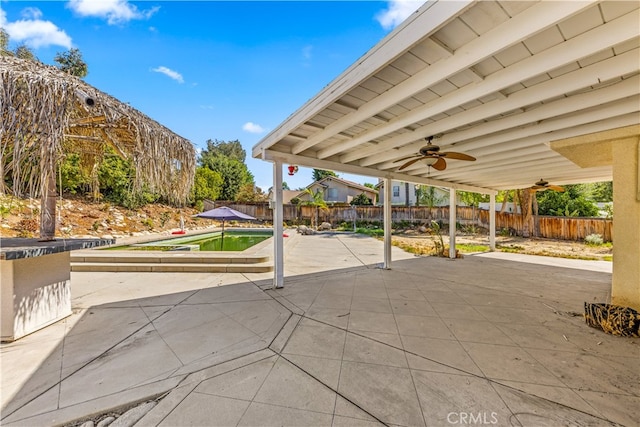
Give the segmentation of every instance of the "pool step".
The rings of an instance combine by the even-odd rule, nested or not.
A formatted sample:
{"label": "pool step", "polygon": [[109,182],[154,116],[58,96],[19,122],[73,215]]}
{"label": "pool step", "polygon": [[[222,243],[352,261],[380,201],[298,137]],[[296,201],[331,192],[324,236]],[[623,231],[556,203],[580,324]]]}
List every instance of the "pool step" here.
{"label": "pool step", "polygon": [[249,255],[238,252],[230,252],[225,254],[206,252],[181,252],[147,251],[143,252],[127,251],[108,251],[81,250],[71,252],[70,256],[71,266],[71,271],[104,271],[121,272],[125,271],[150,272],[264,272],[274,271],[269,256]]}
{"label": "pool step", "polygon": [[210,264],[202,263],[170,263],[166,262],[158,263],[136,263],[132,262],[120,263],[94,262],[71,262],[71,272],[200,272],[223,273],[256,273],[269,272],[273,271],[273,265],[270,263],[254,263],[250,264],[234,263],[227,264],[219,263]]}

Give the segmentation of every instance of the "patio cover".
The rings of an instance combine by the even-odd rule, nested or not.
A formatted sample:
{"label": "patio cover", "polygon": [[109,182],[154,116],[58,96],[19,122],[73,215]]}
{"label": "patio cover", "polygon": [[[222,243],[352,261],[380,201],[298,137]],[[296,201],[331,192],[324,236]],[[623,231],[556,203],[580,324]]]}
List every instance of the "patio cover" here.
{"label": "patio cover", "polygon": [[[632,300],[640,308],[640,248],[636,238],[640,228],[640,188],[638,168],[638,136],[640,132],[640,3],[623,1],[433,1],[426,2],[397,28],[253,147],[252,156],[274,163],[274,188],[278,189],[282,163],[450,188],[453,197],[456,189],[490,194],[493,206],[497,190],[530,187],[541,178],[557,185],[618,179],[614,196],[617,212],[616,251],[622,254],[614,265],[614,292],[616,279],[627,292],[621,301]],[[398,160],[417,153],[431,135],[443,151],[464,152],[478,159],[474,162],[451,160],[442,172],[418,162],[400,172]],[[281,285],[277,255],[283,252],[276,241],[276,286]],[[390,249],[390,220],[385,225],[385,242]],[[390,218],[390,198],[385,200],[385,218]]]}
{"label": "patio cover", "polygon": [[[612,180],[611,159],[605,147],[590,151],[591,163],[585,167],[565,157],[566,151],[556,150],[552,141],[639,124],[640,107],[639,46],[640,19],[637,2],[615,1],[516,2],[510,1],[428,1],[401,25],[252,148],[254,157],[305,166],[487,193],[497,190],[529,187],[541,178],[555,184]],[[441,137],[433,141],[445,151],[465,152],[479,159],[473,163],[451,160],[444,171],[429,170],[421,161],[399,173],[397,160],[416,153],[433,134]]]}

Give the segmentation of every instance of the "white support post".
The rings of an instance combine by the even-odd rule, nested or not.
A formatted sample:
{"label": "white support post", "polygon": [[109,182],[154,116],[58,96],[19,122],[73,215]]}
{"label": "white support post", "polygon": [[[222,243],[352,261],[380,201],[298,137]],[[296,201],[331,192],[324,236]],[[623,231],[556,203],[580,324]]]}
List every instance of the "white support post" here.
{"label": "white support post", "polygon": [[495,239],[496,223],[496,195],[492,193],[490,194],[489,219],[489,247],[490,251],[495,251],[496,247]]}
{"label": "white support post", "polygon": [[273,164],[273,186],[275,198],[273,206],[273,222],[274,244],[274,277],[273,288],[283,288],[284,284],[284,274],[283,269],[284,265],[283,232],[283,206],[282,161],[275,161]]}
{"label": "white support post", "polygon": [[383,217],[384,239],[384,258],[383,269],[391,269],[391,242],[392,238],[391,236],[392,214],[391,203],[392,181],[389,177],[384,179],[383,206]]}
{"label": "white support post", "polygon": [[449,232],[449,257],[454,260],[456,257],[455,236],[456,232],[456,217],[457,219],[456,210],[456,191],[454,188],[450,188],[450,199]]}

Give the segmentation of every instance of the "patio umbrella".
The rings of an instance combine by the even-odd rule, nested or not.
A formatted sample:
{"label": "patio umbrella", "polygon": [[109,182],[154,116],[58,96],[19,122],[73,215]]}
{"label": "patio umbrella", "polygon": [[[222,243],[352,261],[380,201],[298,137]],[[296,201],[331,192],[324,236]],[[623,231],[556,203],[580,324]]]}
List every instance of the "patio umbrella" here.
{"label": "patio umbrella", "polygon": [[256,220],[256,218],[244,213],[235,210],[225,206],[216,208],[203,212],[194,216],[198,217],[210,219],[222,220],[222,237],[221,250],[224,240],[224,226],[225,220]]}

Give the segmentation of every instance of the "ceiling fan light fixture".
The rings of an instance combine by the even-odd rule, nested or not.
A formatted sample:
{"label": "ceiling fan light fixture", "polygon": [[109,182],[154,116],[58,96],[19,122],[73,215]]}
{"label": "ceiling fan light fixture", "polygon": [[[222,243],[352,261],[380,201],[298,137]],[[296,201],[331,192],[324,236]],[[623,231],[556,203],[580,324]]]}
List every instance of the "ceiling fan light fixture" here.
{"label": "ceiling fan light fixture", "polygon": [[427,166],[431,166],[437,162],[438,161],[438,157],[426,157],[422,159],[422,162]]}

